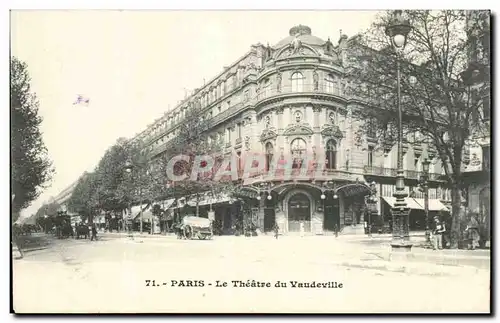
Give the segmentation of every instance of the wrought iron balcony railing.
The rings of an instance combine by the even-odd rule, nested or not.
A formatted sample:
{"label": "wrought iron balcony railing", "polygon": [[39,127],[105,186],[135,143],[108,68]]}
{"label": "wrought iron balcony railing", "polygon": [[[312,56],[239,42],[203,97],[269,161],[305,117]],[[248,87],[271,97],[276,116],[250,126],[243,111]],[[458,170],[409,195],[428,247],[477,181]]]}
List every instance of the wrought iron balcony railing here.
{"label": "wrought iron balcony railing", "polygon": [[[364,171],[365,175],[370,175],[386,177],[397,177],[397,169],[374,166],[364,166]],[[409,170],[405,170],[404,173],[405,178],[419,180],[424,173],[420,171]],[[429,173],[429,180],[434,181],[441,180],[443,174],[433,173]]]}
{"label": "wrought iron balcony railing", "polygon": [[316,84],[306,83],[302,83],[298,82],[298,83],[292,85],[288,85],[282,86],[279,89],[276,83],[272,83],[268,86],[261,89],[257,94],[257,101],[261,101],[266,99],[284,94],[305,94],[305,95],[318,93],[323,94],[328,94],[337,96],[341,96],[341,91],[338,83],[327,84],[323,83]]}

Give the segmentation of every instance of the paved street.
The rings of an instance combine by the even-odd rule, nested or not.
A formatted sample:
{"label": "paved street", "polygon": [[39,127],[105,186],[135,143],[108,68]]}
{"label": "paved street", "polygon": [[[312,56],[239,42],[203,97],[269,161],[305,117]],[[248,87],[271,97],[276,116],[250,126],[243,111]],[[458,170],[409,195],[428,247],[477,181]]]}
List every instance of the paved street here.
{"label": "paved street", "polygon": [[[269,236],[251,238],[227,236],[208,241],[194,241],[178,240],[173,237],[136,237],[133,241],[117,234],[101,236],[101,241],[40,239],[47,242],[43,248],[32,247],[33,251],[26,252],[23,259],[14,261],[14,308],[19,312],[238,312],[393,312],[423,311],[428,312],[489,312],[489,273],[484,264],[489,262],[489,256],[481,255],[461,257],[451,254],[440,256],[440,259],[456,258],[455,264],[437,265],[436,256],[429,258],[430,250],[414,248],[415,257],[406,263],[384,261],[387,248],[327,236],[309,237],[286,236],[276,240]],[[272,287],[233,287],[232,280],[248,281],[270,282]],[[290,281],[327,283],[338,288],[298,288]],[[200,285],[202,279],[204,287],[179,287],[181,280],[197,280],[192,285]],[[464,265],[459,259],[477,257],[475,261]],[[274,288],[277,281],[286,282],[286,287]],[[229,283],[227,287],[216,287],[217,281]],[[146,280],[151,280],[150,287],[146,286]]]}

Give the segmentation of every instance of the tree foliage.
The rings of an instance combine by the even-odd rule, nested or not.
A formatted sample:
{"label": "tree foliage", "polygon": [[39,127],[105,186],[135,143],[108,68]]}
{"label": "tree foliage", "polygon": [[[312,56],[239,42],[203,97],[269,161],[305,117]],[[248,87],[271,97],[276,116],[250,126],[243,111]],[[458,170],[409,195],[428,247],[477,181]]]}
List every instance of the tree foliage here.
{"label": "tree foliage", "polygon": [[52,167],[52,164],[47,155],[47,151],[42,138],[40,127],[42,120],[39,114],[39,104],[35,94],[31,92],[31,79],[28,72],[27,64],[14,57],[11,58],[10,73],[11,73],[10,80],[11,91],[10,95],[11,115],[11,186],[12,192],[15,196],[12,202],[12,207],[14,216],[18,215],[20,210],[29,206],[31,202],[38,198],[41,193],[51,179],[54,171]]}
{"label": "tree foliage", "polygon": [[82,177],[78,181],[77,185],[76,185],[68,202],[68,208],[71,212],[75,212],[79,214],[82,218],[82,220],[87,219],[91,220],[96,213],[99,208],[99,197],[98,193],[99,187],[99,179],[96,173],[84,173]]}
{"label": "tree foliage", "polygon": [[[400,67],[401,83],[401,105],[403,112],[403,141],[415,144],[425,141],[429,146],[431,153],[435,151],[444,168],[447,180],[452,189],[453,214],[459,214],[463,184],[463,166],[467,161],[464,151],[475,140],[489,135],[489,107],[490,80],[489,75],[489,11],[474,12],[446,10],[437,11],[421,10],[408,10],[405,14],[413,28],[408,37],[407,45],[403,53],[398,54],[392,49],[389,38],[385,34],[385,28],[392,19],[392,12],[385,13],[379,17],[370,30],[353,40],[351,45],[351,61],[347,69],[350,77],[349,92],[354,98],[358,99],[360,108],[355,112],[358,118],[372,121],[371,126],[361,128],[362,132],[377,130],[376,138],[382,147],[391,147],[396,140],[398,119],[396,83],[398,63]],[[470,74],[471,66],[480,77],[471,82]],[[482,54],[478,60],[478,45]],[[471,57],[475,58],[471,65]]]}
{"label": "tree foliage", "polygon": [[[217,178],[215,174],[223,164],[224,157],[229,157],[223,155],[223,139],[217,136],[213,136],[208,133],[210,126],[210,120],[203,117],[203,113],[201,107],[194,105],[187,110],[183,121],[178,127],[174,137],[167,147],[166,152],[154,159],[155,168],[159,170],[161,180],[160,183],[169,182],[170,195],[179,198],[190,196],[195,198],[196,204],[201,199],[204,193],[210,193],[214,198],[224,193],[228,193],[232,190],[233,184],[230,178],[225,177]],[[179,181],[171,181],[167,176],[167,166],[171,158],[181,155],[187,156],[189,160],[176,162],[173,168],[173,174],[178,176],[185,174],[186,178]],[[207,167],[206,171],[202,172],[198,176],[194,175],[199,167]],[[207,160],[202,159],[201,156],[210,156]],[[205,165],[210,165],[213,161],[213,166],[209,168]],[[234,164],[227,167],[236,167]]]}

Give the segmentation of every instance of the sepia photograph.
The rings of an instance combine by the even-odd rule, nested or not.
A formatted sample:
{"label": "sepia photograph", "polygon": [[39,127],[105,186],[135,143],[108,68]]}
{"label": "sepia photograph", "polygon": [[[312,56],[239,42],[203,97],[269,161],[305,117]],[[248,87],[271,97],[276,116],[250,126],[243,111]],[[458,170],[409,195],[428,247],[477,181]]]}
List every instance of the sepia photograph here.
{"label": "sepia photograph", "polygon": [[490,61],[491,11],[485,10],[93,10],[10,10],[10,170],[11,314],[175,314],[237,313],[242,314],[491,314],[491,110]]}

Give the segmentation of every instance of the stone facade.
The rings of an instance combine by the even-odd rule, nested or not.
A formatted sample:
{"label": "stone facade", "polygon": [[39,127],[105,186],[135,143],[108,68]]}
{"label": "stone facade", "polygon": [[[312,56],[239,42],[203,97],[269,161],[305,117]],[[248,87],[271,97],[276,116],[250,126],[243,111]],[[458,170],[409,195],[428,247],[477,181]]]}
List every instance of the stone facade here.
{"label": "stone facade", "polygon": [[[210,118],[212,127],[208,136],[224,138],[226,153],[237,153],[243,157],[252,152],[266,153],[274,157],[299,154],[315,156],[320,161],[324,160],[326,169],[318,180],[295,175],[285,180],[260,176],[246,180],[243,186],[252,196],[246,205],[251,205],[255,223],[265,231],[269,231],[276,221],[282,233],[304,230],[318,235],[336,229],[363,231],[364,222],[375,222],[371,215],[383,222],[387,220],[389,207],[384,197],[392,197],[395,185],[396,167],[396,146],[381,149],[358,131],[364,124],[352,116],[358,106],[347,92],[347,81],[345,75],[350,40],[343,34],[336,45],[312,35],[310,27],[298,25],[292,28],[288,36],[274,46],[252,45],[250,51],[183,101],[172,111],[168,112],[135,138],[151,146],[156,154],[160,154],[176,133],[176,128],[185,114],[186,109],[193,105],[200,105],[205,112],[204,118]],[[421,174],[421,163],[426,157],[431,160],[431,198],[447,202],[450,195],[439,178],[443,170],[434,153],[423,146],[409,147],[405,145],[404,166],[408,193],[416,191],[417,182]],[[377,190],[376,212],[370,212],[370,220],[366,219],[367,209],[365,198],[371,192],[367,184],[373,181]],[[220,216],[228,221],[234,218],[232,214]]]}

